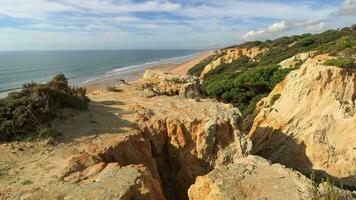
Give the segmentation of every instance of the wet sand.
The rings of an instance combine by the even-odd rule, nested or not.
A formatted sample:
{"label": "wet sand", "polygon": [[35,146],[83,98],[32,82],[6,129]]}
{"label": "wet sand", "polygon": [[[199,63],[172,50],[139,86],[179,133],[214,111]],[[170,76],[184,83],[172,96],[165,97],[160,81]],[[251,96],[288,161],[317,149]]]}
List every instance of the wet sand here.
{"label": "wet sand", "polygon": [[[84,85],[87,89],[87,93],[90,93],[98,89],[112,86],[117,85],[120,80],[124,80],[127,82],[131,82],[136,80],[142,78],[143,74],[146,69],[138,69],[124,74],[120,74],[110,77],[103,79],[98,80],[94,82]],[[214,53],[214,51],[208,51],[202,53],[197,56],[186,61],[180,64],[172,63],[167,63],[153,66],[148,68],[149,69],[153,69],[168,72],[168,71],[179,74],[186,74],[190,68],[191,68],[206,58]]]}

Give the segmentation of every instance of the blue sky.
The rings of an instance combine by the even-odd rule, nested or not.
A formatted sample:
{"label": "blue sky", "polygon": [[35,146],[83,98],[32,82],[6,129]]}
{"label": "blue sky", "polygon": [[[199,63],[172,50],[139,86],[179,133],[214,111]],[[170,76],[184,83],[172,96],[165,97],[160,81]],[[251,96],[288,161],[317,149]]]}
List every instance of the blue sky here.
{"label": "blue sky", "polygon": [[154,0],[150,1],[136,0],[0,0],[0,50],[51,50],[96,49],[201,49],[221,47],[250,40],[260,40],[271,39],[286,35],[290,35],[307,32],[313,33],[352,25],[356,20],[356,0],[208,0]]}

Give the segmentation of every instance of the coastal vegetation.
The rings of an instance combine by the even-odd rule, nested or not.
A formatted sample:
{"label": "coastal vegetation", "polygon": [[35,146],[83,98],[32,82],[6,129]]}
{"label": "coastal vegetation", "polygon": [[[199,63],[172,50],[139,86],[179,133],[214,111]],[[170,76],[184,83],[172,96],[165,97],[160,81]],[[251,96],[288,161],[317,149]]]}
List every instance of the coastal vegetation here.
{"label": "coastal vegetation", "polygon": [[331,65],[336,66],[342,68],[356,68],[356,65],[355,58],[349,57],[341,57],[337,58],[328,60],[323,64],[327,65]]}
{"label": "coastal vegetation", "polygon": [[[350,57],[356,53],[356,30],[354,26],[336,30],[330,30],[317,34],[305,34],[279,38],[275,40],[257,41],[252,41],[222,49],[222,52],[230,48],[245,48],[249,49],[254,47],[267,48],[267,51],[253,59],[243,55],[229,63],[222,63],[204,75],[203,85],[205,94],[209,97],[214,98],[227,103],[231,103],[240,109],[244,117],[244,129],[247,131],[250,127],[254,116],[255,104],[262,98],[268,95],[275,85],[284,79],[289,72],[300,67],[302,63],[298,63],[294,69],[282,69],[279,65],[280,62],[297,54],[306,52],[315,51],[319,54],[327,54],[340,57],[326,62],[327,64],[342,67],[355,68],[355,59]],[[207,63],[212,58],[208,58],[191,69],[188,74],[200,76],[204,68],[202,65]],[[223,56],[223,53],[216,56]]]}
{"label": "coastal vegetation", "polygon": [[21,91],[11,93],[5,98],[0,100],[0,138],[18,138],[18,137],[31,135],[43,137],[47,137],[53,135],[53,132],[50,128],[50,122],[57,117],[60,110],[64,108],[70,108],[79,110],[83,110],[87,109],[89,98],[85,97],[86,89],[81,87],[77,88],[69,86],[67,78],[63,74],[59,74],[46,84],[42,84],[34,83],[24,84]]}

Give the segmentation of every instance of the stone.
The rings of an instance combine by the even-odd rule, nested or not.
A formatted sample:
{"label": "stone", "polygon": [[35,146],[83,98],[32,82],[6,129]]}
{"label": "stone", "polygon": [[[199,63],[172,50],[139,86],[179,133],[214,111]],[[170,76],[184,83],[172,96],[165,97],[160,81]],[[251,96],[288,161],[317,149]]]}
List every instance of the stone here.
{"label": "stone", "polygon": [[233,163],[217,166],[216,168],[206,175],[197,177],[195,183],[189,188],[188,192],[190,200],[231,200],[242,199],[246,200],[267,199],[288,199],[293,200],[310,199],[312,188],[312,182],[300,173],[286,168],[279,164],[271,164],[269,161],[257,156],[250,155],[240,159]]}
{"label": "stone", "polygon": [[179,75],[168,72],[162,72],[155,70],[146,70],[142,79],[139,80],[134,83],[138,88],[143,91],[140,94],[149,98],[154,96],[163,95],[172,96],[177,95],[182,96],[188,98],[193,98],[202,96],[202,87],[199,78],[193,76],[185,75]]}

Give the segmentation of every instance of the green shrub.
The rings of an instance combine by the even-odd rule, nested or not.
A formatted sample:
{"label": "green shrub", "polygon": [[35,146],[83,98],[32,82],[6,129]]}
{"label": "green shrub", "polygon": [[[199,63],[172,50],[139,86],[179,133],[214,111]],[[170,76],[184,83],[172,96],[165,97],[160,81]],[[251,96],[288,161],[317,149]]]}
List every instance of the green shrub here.
{"label": "green shrub", "polygon": [[356,68],[356,64],[355,59],[350,57],[345,57],[347,58],[341,58],[331,59],[324,62],[325,65],[329,65],[336,66],[342,68]]}
{"label": "green shrub", "polygon": [[23,185],[29,185],[34,183],[30,180],[27,179],[23,181],[20,183]]}
{"label": "green shrub", "polygon": [[254,115],[253,114],[257,102],[268,94],[274,87],[278,83],[282,81],[285,77],[292,69],[282,69],[277,65],[271,65],[269,66],[257,67],[251,68],[239,74],[231,74],[227,73],[217,74],[210,76],[205,79],[203,83],[203,87],[206,95],[212,98],[216,98],[221,101],[231,103],[239,108],[244,116],[249,119],[244,120],[246,124],[242,125],[247,129],[250,126],[253,120]]}
{"label": "green shrub", "polygon": [[87,109],[89,100],[85,95],[86,91],[85,88],[76,88],[68,86],[68,82],[64,75],[61,74],[54,77],[50,82],[43,84],[32,83],[23,85],[22,90],[18,92],[12,92],[5,98],[0,100],[0,137],[9,137],[19,135],[25,135],[37,133],[38,135],[45,136],[51,135],[47,128],[49,127],[49,123],[57,116],[59,109],[66,108],[71,108],[79,110]]}

